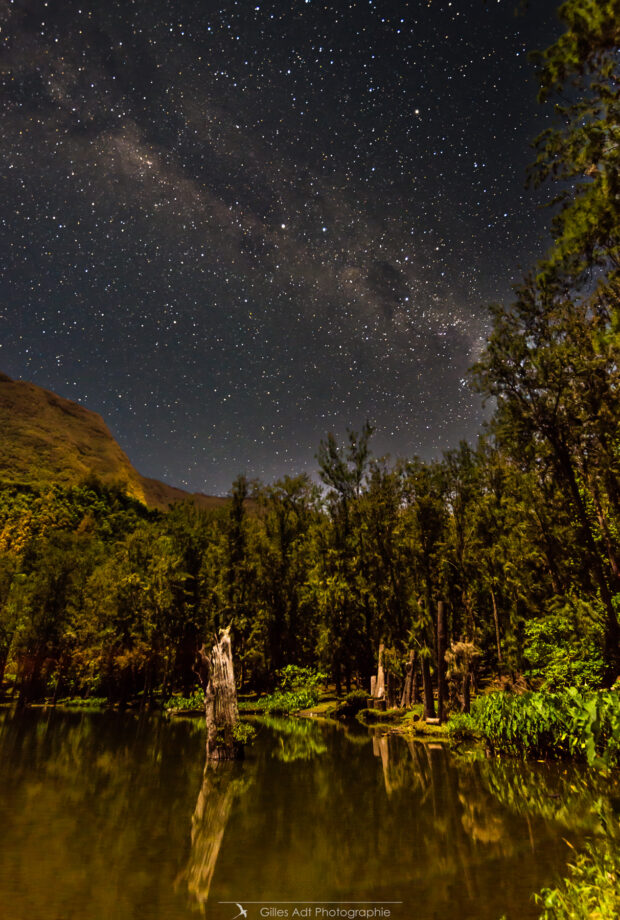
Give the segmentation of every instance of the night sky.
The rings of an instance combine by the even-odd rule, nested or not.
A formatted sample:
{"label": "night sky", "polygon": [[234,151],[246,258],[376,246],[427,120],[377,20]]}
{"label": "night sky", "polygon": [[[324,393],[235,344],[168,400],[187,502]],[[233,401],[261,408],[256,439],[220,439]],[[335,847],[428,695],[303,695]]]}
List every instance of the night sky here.
{"label": "night sky", "polygon": [[527,51],[547,46],[561,31],[552,0],[537,0],[516,16],[517,0],[387,0],[247,2],[199,0],[0,0],[1,33],[0,230],[0,371],[47,387],[100,413],[141,473],[212,494],[225,493],[238,472],[265,480],[315,469],[318,442],[330,430],[340,437],[368,419],[376,426],[373,453],[430,458],[478,432],[484,414],[465,377],[488,332],[487,303],[510,298],[511,286],[544,250],[549,215],[524,186],[531,141],[545,124]]}

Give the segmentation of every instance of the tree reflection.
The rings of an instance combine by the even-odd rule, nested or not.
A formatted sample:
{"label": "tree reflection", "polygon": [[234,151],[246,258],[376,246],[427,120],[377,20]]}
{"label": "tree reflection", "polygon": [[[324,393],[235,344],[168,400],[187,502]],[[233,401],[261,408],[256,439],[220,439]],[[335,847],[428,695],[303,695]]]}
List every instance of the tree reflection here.
{"label": "tree reflection", "polygon": [[229,762],[215,763],[206,762],[202,782],[191,823],[191,851],[186,867],[177,880],[177,884],[184,882],[194,903],[205,912],[213,877],[226,829],[235,799],[245,794],[251,783],[251,779],[244,773],[244,765]]}
{"label": "tree reflection", "polygon": [[16,718],[0,711],[0,912],[12,917],[87,917],[97,920],[148,916],[154,920],[184,920],[195,912],[217,911],[217,901],[230,901],[242,895],[253,899],[404,900],[403,915],[423,920],[449,915],[454,920],[494,920],[503,914],[523,919],[538,916],[529,894],[552,881],[566,863],[565,837],[574,845],[612,819],[611,791],[585,771],[565,766],[455,756],[444,747],[395,736],[370,737],[358,728],[274,717],[258,721],[259,732],[245,762],[204,769],[204,723],[135,718],[129,715],[26,712]]}
{"label": "tree reflection", "polygon": [[[288,717],[271,715],[261,717],[260,722],[272,731],[277,734],[278,742],[273,755],[278,759],[286,763],[302,760],[310,760],[327,752],[327,746],[324,734],[325,729],[318,722],[308,719],[295,719]],[[330,725],[328,731],[334,730]]]}

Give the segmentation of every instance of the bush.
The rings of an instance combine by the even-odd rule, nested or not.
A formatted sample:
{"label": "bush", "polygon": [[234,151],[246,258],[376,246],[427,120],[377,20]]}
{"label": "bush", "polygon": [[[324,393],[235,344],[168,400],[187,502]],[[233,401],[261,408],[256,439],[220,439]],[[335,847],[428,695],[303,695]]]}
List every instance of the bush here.
{"label": "bush", "polygon": [[358,689],[347,694],[344,700],[337,710],[337,715],[344,717],[355,717],[361,710],[366,708],[368,700],[368,693],[362,689]]}
{"label": "bush", "polygon": [[273,694],[265,699],[264,704],[265,711],[269,713],[288,713],[310,708],[318,702],[320,694],[318,689],[308,688],[302,688],[295,691],[285,692],[277,691]]}
{"label": "bush", "polygon": [[285,692],[296,691],[301,689],[308,690],[318,689],[321,682],[325,680],[325,675],[315,669],[307,667],[299,667],[295,665],[288,665],[278,673],[278,689]]}
{"label": "bush", "polygon": [[61,705],[69,707],[89,709],[103,709],[108,705],[108,701],[106,697],[92,697],[78,698],[67,698],[60,701]]}
{"label": "bush", "polygon": [[620,849],[611,840],[604,843],[590,844],[584,853],[577,855],[573,863],[569,865],[570,873],[557,888],[543,888],[540,894],[534,894],[535,900],[544,908],[539,920],[588,920],[592,918],[599,920],[616,920],[620,915]]}
{"label": "bush", "polygon": [[239,722],[234,726],[233,733],[233,737],[236,742],[243,745],[249,745],[255,740],[256,734],[256,729],[250,724],[246,722]]}
{"label": "bush", "polygon": [[384,710],[364,708],[358,712],[356,718],[363,724],[367,725],[379,723],[390,723],[399,721],[405,713],[405,709],[394,709]]}
{"label": "bush", "polygon": [[536,682],[541,688],[557,692],[577,685],[581,690],[593,690],[600,687],[604,670],[604,663],[601,653],[602,639],[600,627],[596,626],[596,611],[591,609],[592,605],[582,600],[564,602],[549,615],[526,623],[524,654],[531,667],[525,676]]}
{"label": "bush", "polygon": [[456,713],[451,715],[447,724],[447,729],[450,739],[457,742],[477,737],[478,733],[474,719],[470,714],[460,713]]}
{"label": "bush", "polygon": [[164,707],[165,711],[175,710],[184,711],[200,709],[204,709],[205,704],[204,691],[197,691],[190,697],[175,696],[171,697],[166,703]]}
{"label": "bush", "polygon": [[[620,695],[614,690],[581,694],[574,687],[563,693],[552,694],[531,692],[518,696],[507,693],[493,693],[475,700],[471,712],[472,727],[484,737],[492,748],[513,754],[540,757],[559,758],[569,756],[602,770],[608,770],[620,765]],[[459,725],[456,721],[455,732]]]}
{"label": "bush", "polygon": [[320,684],[326,676],[312,668],[304,668],[290,665],[279,671],[279,685],[277,690],[270,696],[259,702],[267,713],[289,713],[312,707],[318,702],[320,695]]}

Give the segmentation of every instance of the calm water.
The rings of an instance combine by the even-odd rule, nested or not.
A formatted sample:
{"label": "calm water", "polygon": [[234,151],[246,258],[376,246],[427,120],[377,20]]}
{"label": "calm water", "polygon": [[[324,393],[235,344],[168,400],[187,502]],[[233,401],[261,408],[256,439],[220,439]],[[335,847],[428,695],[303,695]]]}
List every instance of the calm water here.
{"label": "calm water", "polygon": [[261,900],[264,917],[328,916],[301,901],[403,901],[388,906],[393,920],[497,920],[503,914],[517,920],[538,916],[530,892],[552,882],[569,855],[563,837],[575,842],[598,829],[597,788],[580,772],[566,768],[455,758],[439,746],[409,743],[398,737],[373,738],[363,729],[300,720],[266,719],[258,723],[259,735],[244,764],[204,773],[204,735],[200,721],[171,721],[127,715],[30,712],[19,716],[0,711],[0,920],[176,920],[203,915],[230,920],[239,913],[238,902],[248,911],[248,920],[261,917]]}

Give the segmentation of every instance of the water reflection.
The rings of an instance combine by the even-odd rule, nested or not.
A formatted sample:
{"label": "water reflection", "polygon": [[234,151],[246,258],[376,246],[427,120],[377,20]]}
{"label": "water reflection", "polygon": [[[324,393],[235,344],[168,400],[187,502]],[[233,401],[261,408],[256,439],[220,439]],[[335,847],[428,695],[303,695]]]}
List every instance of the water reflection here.
{"label": "water reflection", "polygon": [[538,912],[529,895],[563,871],[568,853],[563,837],[578,845],[583,835],[597,833],[613,813],[613,789],[575,767],[454,757],[443,746],[427,745],[393,736],[370,736],[356,727],[270,717],[258,722],[258,736],[244,763],[204,769],[204,723],[171,722],[127,716],[28,712],[17,717],[0,712],[0,902],[3,918],[118,920],[185,920],[200,911],[213,918],[229,920],[232,909],[219,901],[270,900],[403,900],[403,908],[393,908],[393,919],[497,920],[498,916],[534,918]]}
{"label": "water reflection", "polygon": [[204,769],[203,778],[191,823],[191,850],[189,859],[186,867],[177,880],[177,884],[184,883],[191,897],[200,908],[205,909],[208,901],[211,883],[216,866],[222,842],[234,800],[246,794],[251,783],[251,778],[240,764],[224,762],[218,764],[207,762]]}
{"label": "water reflection", "polygon": [[278,743],[273,755],[285,763],[289,763],[299,760],[310,760],[327,752],[327,745],[316,723],[308,719],[292,719],[288,717],[271,715],[262,717],[260,722],[277,735]]}
{"label": "water reflection", "polygon": [[2,710],[0,722],[0,917],[18,920],[104,920],[142,916],[152,918],[185,916],[172,884],[187,850],[188,831],[204,754],[204,730],[187,723],[176,725],[129,715],[28,711],[18,716]]}

